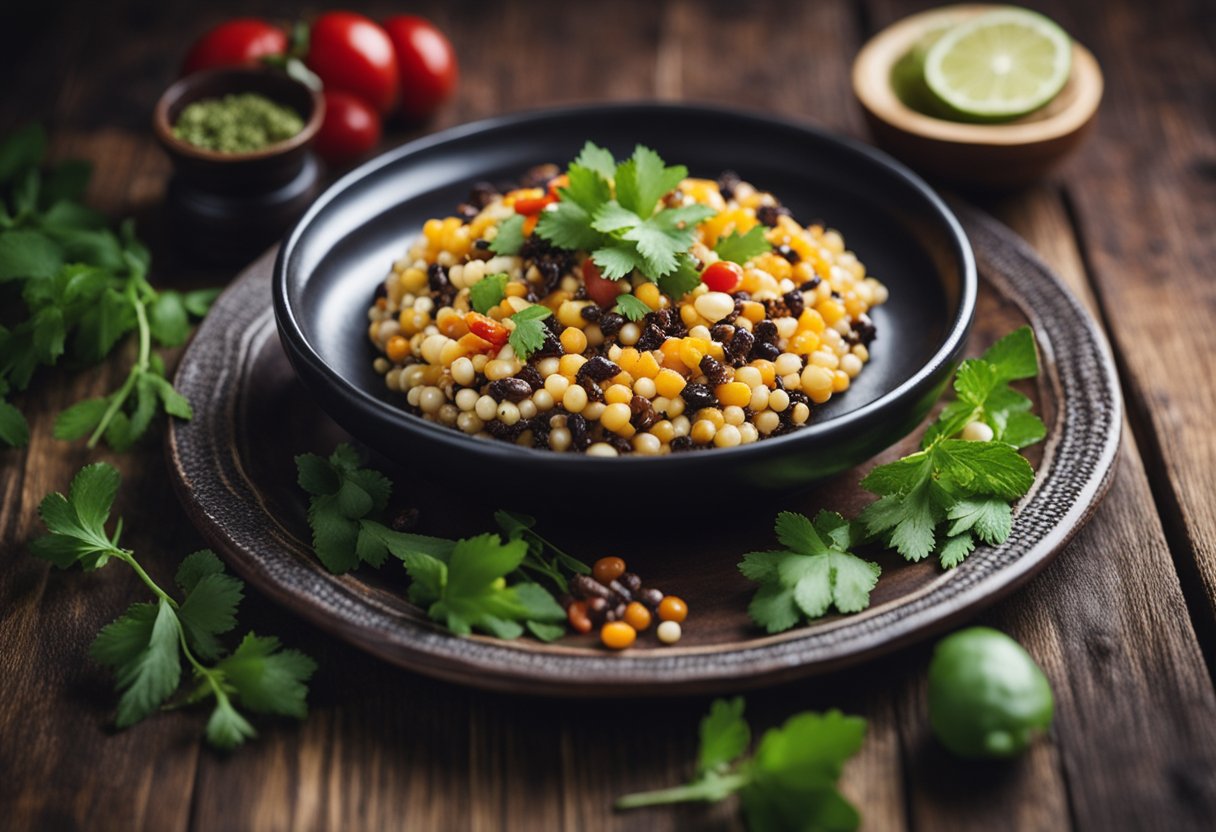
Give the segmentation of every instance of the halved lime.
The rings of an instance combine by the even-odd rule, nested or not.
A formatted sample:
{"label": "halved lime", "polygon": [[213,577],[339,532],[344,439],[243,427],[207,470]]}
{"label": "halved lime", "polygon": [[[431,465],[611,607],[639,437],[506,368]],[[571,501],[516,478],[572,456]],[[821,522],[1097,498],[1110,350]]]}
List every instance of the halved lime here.
{"label": "halved lime", "polygon": [[930,91],[952,111],[965,118],[986,121],[1008,120],[1034,111],[1051,101],[1065,85],[1071,69],[1071,39],[1059,26],[1044,16],[1021,8],[1007,7],[980,15],[951,28],[929,49],[924,63],[925,80]]}

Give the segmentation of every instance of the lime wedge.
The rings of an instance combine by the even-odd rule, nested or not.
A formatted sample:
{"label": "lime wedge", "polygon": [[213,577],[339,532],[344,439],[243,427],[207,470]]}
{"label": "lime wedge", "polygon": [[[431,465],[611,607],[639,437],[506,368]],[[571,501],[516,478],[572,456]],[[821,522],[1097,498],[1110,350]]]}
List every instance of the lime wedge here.
{"label": "lime wedge", "polygon": [[951,28],[932,45],[925,57],[924,72],[929,90],[954,113],[963,118],[982,121],[1002,121],[1022,116],[1043,106],[1053,99],[1065,85],[1071,69],[1071,39],[1061,28],[1044,16],[1021,8],[1009,7],[980,15]]}

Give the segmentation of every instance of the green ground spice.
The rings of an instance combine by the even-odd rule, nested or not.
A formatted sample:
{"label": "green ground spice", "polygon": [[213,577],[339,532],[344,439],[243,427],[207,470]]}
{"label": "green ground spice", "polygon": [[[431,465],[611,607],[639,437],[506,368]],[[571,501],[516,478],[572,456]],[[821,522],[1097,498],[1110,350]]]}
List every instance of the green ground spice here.
{"label": "green ground spice", "polygon": [[228,94],[221,98],[202,99],[192,103],[183,110],[173,128],[175,137],[197,147],[224,153],[240,153],[256,151],[294,136],[304,128],[303,120],[295,111],[256,93]]}

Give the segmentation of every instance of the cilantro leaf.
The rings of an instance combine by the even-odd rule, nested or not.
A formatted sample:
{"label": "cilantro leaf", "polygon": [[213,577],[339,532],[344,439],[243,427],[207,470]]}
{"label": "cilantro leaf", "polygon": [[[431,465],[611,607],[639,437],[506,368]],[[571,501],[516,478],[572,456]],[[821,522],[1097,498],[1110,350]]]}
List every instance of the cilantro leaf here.
{"label": "cilantro leaf", "polygon": [[778,632],[794,626],[802,617],[813,618],[822,616],[833,606],[842,613],[857,612],[869,606],[869,596],[881,571],[877,564],[865,561],[848,551],[849,529],[847,521],[835,513],[821,512],[813,522],[798,513],[782,512],[777,518],[775,529],[779,540],[787,548],[783,551],[755,552],[745,555],[738,568],[748,578],[761,584],[749,608],[749,613],[755,622],[770,632]]}
{"label": "cilantro leaf", "polygon": [[59,493],[48,494],[37,509],[50,534],[33,540],[29,545],[32,553],[64,569],[79,561],[85,568],[97,568],[104,565],[110,556],[116,552],[116,538],[113,543],[106,534],[104,527],[119,484],[119,475],[114,467],[106,463],[94,463],[83,468],[74,478],[67,497]]}
{"label": "cilantro leaf", "polygon": [[94,643],[91,653],[98,662],[113,669],[116,675],[118,688],[123,691],[118,704],[116,723],[120,728],[135,724],[157,709],[180,685],[181,669],[179,652],[180,622],[169,602],[163,598],[156,604],[136,604],[125,615],[103,629]]}
{"label": "cilantro leaf", "polygon": [[678,300],[697,287],[701,282],[700,270],[692,256],[686,253],[679,256],[676,268],[669,274],[659,277],[657,281],[660,291],[674,300]]}
{"label": "cilantro leaf", "polygon": [[624,293],[619,295],[613,311],[635,322],[640,320],[652,311],[648,305],[632,294]]}
{"label": "cilantro leaf", "polygon": [[587,141],[572,165],[578,166],[595,172],[606,181],[611,181],[615,175],[616,167],[616,162],[611,152],[596,145],[592,141]]}
{"label": "cilantro leaf", "polygon": [[7,445],[11,447],[19,447],[27,445],[29,441],[29,423],[18,408],[0,397],[0,444]]}
{"label": "cilantro leaf", "polygon": [[316,662],[299,651],[282,649],[279,640],[274,637],[260,637],[251,632],[246,635],[232,654],[219,662],[215,667],[223,676],[224,681],[234,689],[236,699],[245,707],[255,712],[290,716],[302,719],[307,715],[307,682],[316,670]]}
{"label": "cilantro leaf", "polygon": [[312,495],[309,502],[308,519],[312,534],[314,551],[325,567],[332,572],[341,573],[352,570],[362,561],[377,566],[382,564],[388,553],[386,545],[377,530],[368,528],[368,515],[386,509],[391,493],[391,483],[382,473],[371,469],[360,468],[358,457],[349,445],[339,444],[327,460],[312,453],[296,456],[298,482],[303,489]]}
{"label": "cilantro leaf", "polygon": [[520,360],[525,361],[535,352],[543,347],[546,339],[547,326],[541,322],[553,314],[547,307],[538,304],[527,307],[509,318],[516,324],[509,336],[508,342]]}
{"label": "cilantro leaf", "polygon": [[613,280],[619,279],[628,275],[635,269],[642,269],[645,264],[635,246],[622,242],[596,249],[592,254],[592,259],[600,269],[603,277]]}
{"label": "cilantro leaf", "polygon": [[0,234],[0,283],[18,279],[33,278],[50,280],[59,272],[64,263],[64,254],[61,247],[42,233],[32,230],[12,230]]}
{"label": "cilantro leaf", "polygon": [[484,277],[469,288],[469,294],[470,302],[475,311],[484,315],[503,300],[508,277],[505,272]]}
{"label": "cilantro leaf", "polygon": [[594,169],[580,165],[577,161],[570,165],[567,171],[568,185],[558,189],[561,200],[581,208],[587,215],[594,214],[597,209],[611,198],[611,172],[606,176]]}
{"label": "cilantro leaf", "polygon": [[523,226],[525,217],[518,214],[514,214],[501,223],[498,227],[498,232],[494,239],[489,243],[489,250],[500,255],[517,255],[524,242]]}
{"label": "cilantro leaf", "polygon": [[946,515],[949,520],[953,521],[947,533],[952,537],[968,531],[973,532],[978,538],[991,545],[998,545],[1006,540],[1011,530],[1012,520],[1012,512],[1009,503],[999,498],[988,498],[976,499],[962,499],[949,508]]}
{"label": "cilantro leaf", "polygon": [[698,777],[688,785],[626,796],[615,802],[618,810],[689,801],[716,802],[738,792],[747,828],[753,832],[782,832],[793,829],[820,830],[854,830],[861,821],[856,809],[838,792],[837,784],[845,762],[860,750],[867,723],[861,718],[845,716],[835,710],[825,713],[805,712],[791,717],[779,728],[765,732],[752,758],[736,761],[748,744],[750,730],[742,718],[743,699],[714,701],[709,715],[702,721]]}
{"label": "cilantro leaf", "polygon": [[982,359],[995,368],[998,380],[1005,383],[1012,380],[1034,378],[1038,373],[1037,349],[1032,331],[1029,326],[1024,326],[1004,337],[994,344],[983,354]]}
{"label": "cilantro leaf", "polygon": [[243,596],[244,583],[225,573],[217,557],[209,550],[202,550],[187,557],[179,568],[176,581],[186,594],[176,613],[194,652],[201,658],[212,660],[223,654],[223,648],[216,636],[229,632],[236,626],[236,610]]}
{"label": "cilantro leaf", "polygon": [[659,200],[678,185],[689,174],[683,165],[668,167],[656,152],[641,145],[637,145],[631,158],[617,166],[614,179],[616,187],[617,201],[623,206],[643,218],[649,218],[655,211]]}
{"label": "cilantro leaf", "polygon": [[604,244],[604,237],[593,226],[592,218],[588,210],[573,202],[560,201],[550,210],[545,210],[541,214],[536,227],[537,234],[557,247],[569,250],[593,250]]}
{"label": "cilantro leaf", "polygon": [[702,720],[699,727],[698,773],[703,773],[723,769],[740,757],[746,751],[751,739],[750,727],[743,717],[745,703],[741,696],[729,700],[719,699],[713,702],[709,713]]}
{"label": "cilantro leaf", "polygon": [[233,706],[229,698],[225,695],[217,698],[216,705],[208,721],[206,728],[206,737],[213,746],[225,750],[229,750],[241,744],[246,740],[256,737],[257,733],[253,727]]}
{"label": "cilantro leaf", "polygon": [[765,237],[765,227],[758,225],[743,234],[735,232],[719,238],[714,246],[714,250],[722,260],[743,264],[753,258],[771,250],[772,246]]}

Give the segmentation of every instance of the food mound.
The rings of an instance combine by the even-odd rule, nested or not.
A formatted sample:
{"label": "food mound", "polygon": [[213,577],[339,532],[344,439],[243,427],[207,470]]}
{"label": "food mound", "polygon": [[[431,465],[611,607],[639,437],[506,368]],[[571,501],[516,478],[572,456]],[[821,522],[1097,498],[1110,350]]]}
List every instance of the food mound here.
{"label": "food mound", "polygon": [[589,142],[564,174],[551,164],[532,169],[517,189],[478,185],[453,217],[429,220],[405,257],[394,265],[369,312],[371,340],[383,354],[374,361],[390,390],[403,393],[412,413],[468,434],[532,447],[600,456],[648,455],[744,445],[790,432],[807,423],[815,407],[847,389],[866,364],[876,328],[866,312],[886,300],[887,290],[845,246],[840,234],[819,224],[800,225],[775,197],[726,172],[716,181],[688,177],[684,166],[667,167],[655,152],[641,146],[623,163]]}

